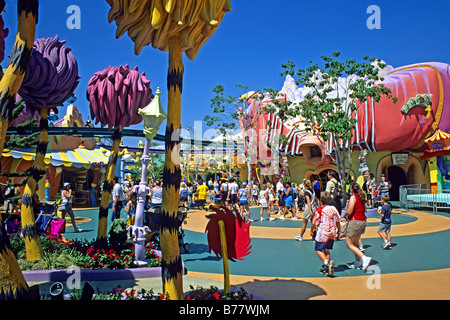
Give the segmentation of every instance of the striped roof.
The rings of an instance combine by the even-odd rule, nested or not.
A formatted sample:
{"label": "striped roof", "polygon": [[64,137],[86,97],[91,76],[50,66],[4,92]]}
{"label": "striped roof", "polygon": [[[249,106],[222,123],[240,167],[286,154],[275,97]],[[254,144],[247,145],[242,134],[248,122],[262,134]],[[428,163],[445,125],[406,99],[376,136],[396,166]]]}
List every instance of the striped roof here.
{"label": "striped roof", "polygon": [[[45,156],[44,161],[46,165],[60,166],[82,168],[88,169],[92,167],[93,164],[98,163],[107,164],[110,153],[111,152],[103,148],[97,149],[89,150],[82,146],[74,150],[58,151],[48,151]],[[33,161],[35,158],[35,149],[33,148],[13,150],[4,149],[2,155],[4,157],[12,157],[17,159],[21,158],[28,161]]]}
{"label": "striped roof", "polygon": [[430,143],[442,140],[449,139],[450,139],[450,134],[447,133],[442,131],[438,128],[437,128],[436,132],[429,138],[425,140],[425,142]]}

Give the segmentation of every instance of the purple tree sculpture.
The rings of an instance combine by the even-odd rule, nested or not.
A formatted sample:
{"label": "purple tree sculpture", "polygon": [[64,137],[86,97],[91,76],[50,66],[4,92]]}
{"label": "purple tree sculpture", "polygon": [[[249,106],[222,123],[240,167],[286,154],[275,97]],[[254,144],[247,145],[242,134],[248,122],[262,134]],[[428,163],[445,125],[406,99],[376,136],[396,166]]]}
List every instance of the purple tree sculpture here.
{"label": "purple tree sculpture", "polygon": [[[91,117],[96,124],[100,123],[102,127],[108,126],[108,128],[114,130],[113,137],[113,144],[112,149],[106,169],[106,175],[104,179],[101,202],[99,210],[99,220],[97,240],[99,245],[103,245],[106,240],[107,230],[107,220],[109,201],[110,195],[113,187],[112,183],[120,145],[123,128],[141,122],[143,118],[138,113],[138,109],[147,105],[153,97],[152,91],[150,88],[150,81],[146,78],[145,73],[139,74],[137,66],[134,69],[130,70],[128,65],[116,67],[109,67],[101,71],[96,72],[89,81],[87,91],[87,98],[90,104]],[[113,218],[115,213],[113,207]]]}
{"label": "purple tree sculpture", "polygon": [[36,232],[35,220],[33,211],[32,198],[39,180],[45,172],[44,158],[47,150],[48,136],[48,110],[62,106],[64,101],[72,95],[79,81],[77,62],[69,47],[64,46],[65,41],[59,41],[57,34],[54,38],[38,38],[34,43],[32,56],[24,79],[18,92],[26,104],[25,108],[31,111],[39,110],[40,115],[39,126],[40,132],[35,159],[22,196],[21,217],[27,255],[27,260],[32,261],[42,258],[43,254],[39,238]]}

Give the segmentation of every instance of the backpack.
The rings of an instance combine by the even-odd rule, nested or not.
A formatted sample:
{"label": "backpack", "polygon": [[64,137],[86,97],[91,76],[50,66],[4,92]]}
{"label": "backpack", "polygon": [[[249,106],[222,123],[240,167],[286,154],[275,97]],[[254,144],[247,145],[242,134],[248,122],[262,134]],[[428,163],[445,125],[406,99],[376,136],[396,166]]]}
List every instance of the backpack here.
{"label": "backpack", "polygon": [[341,199],[343,194],[343,190],[342,185],[338,182],[339,183],[335,183],[335,186],[333,194],[333,198]]}
{"label": "backpack", "polygon": [[[305,193],[307,192],[309,196],[310,200],[311,207],[312,211],[311,214],[313,215],[317,209],[315,203],[315,194],[309,190],[305,190]],[[304,204],[303,210],[305,211],[307,207],[306,195],[305,194]]]}

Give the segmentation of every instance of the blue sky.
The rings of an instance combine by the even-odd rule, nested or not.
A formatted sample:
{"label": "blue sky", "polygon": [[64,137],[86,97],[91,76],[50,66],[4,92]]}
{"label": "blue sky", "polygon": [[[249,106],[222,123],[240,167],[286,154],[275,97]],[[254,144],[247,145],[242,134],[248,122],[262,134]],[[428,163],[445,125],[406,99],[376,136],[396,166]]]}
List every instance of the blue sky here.
{"label": "blue sky", "polygon": [[[419,1],[415,0],[333,0],[310,1],[296,0],[271,1],[263,0],[231,0],[233,10],[226,14],[219,28],[200,50],[195,60],[191,61],[184,56],[184,69],[181,120],[183,127],[194,126],[194,121],[201,121],[206,114],[211,114],[210,100],[213,96],[212,90],[216,84],[222,84],[230,94],[239,94],[234,85],[239,84],[262,89],[268,87],[281,89],[284,79],[279,76],[281,64],[289,60],[294,61],[298,67],[307,67],[310,61],[319,61],[321,55],[327,55],[335,51],[341,51],[341,57],[361,59],[366,55],[382,59],[395,67],[421,62],[434,61],[450,63],[450,18],[450,0]],[[41,0],[36,38],[58,36],[64,39],[77,59],[81,78],[76,92],[78,99],[75,104],[87,120],[89,107],[86,97],[87,83],[93,74],[109,65],[114,66],[129,64],[132,69],[136,64],[151,81],[151,90],[161,89],[163,106],[167,103],[166,81],[168,61],[168,53],[154,49],[150,46],[144,48],[138,57],[134,54],[133,43],[126,34],[119,39],[115,39],[116,24],[107,22],[109,6],[104,0]],[[15,38],[16,26],[16,0],[6,0],[6,11],[3,16],[10,33],[6,40],[6,53],[2,66],[6,67],[8,56]],[[71,5],[78,5],[81,11],[81,29],[68,29],[66,22],[70,15],[66,9]],[[370,16],[366,11],[371,4],[380,7],[381,28],[370,30],[365,23]],[[125,143],[130,145],[138,142],[126,138]],[[164,133],[165,121],[159,132]],[[132,128],[143,128],[140,124]],[[64,106],[59,112],[65,112]]]}

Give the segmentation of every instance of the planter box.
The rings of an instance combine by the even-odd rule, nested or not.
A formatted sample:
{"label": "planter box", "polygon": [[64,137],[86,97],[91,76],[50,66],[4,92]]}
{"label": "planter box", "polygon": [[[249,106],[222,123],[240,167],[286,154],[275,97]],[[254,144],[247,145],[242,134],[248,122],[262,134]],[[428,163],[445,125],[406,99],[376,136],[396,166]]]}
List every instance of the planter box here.
{"label": "planter box", "polygon": [[[156,277],[161,277],[162,271],[162,267],[146,267],[141,268],[136,267],[136,268],[119,269],[111,270],[107,269],[101,270],[88,270],[80,269],[81,281],[98,281],[117,280],[132,279]],[[56,282],[67,281],[69,277],[74,274],[74,269],[68,269],[66,270],[44,270],[22,271],[23,276],[27,282]],[[161,257],[161,252],[157,250],[154,250],[157,255]],[[182,267],[184,271],[184,264],[182,261]]]}

